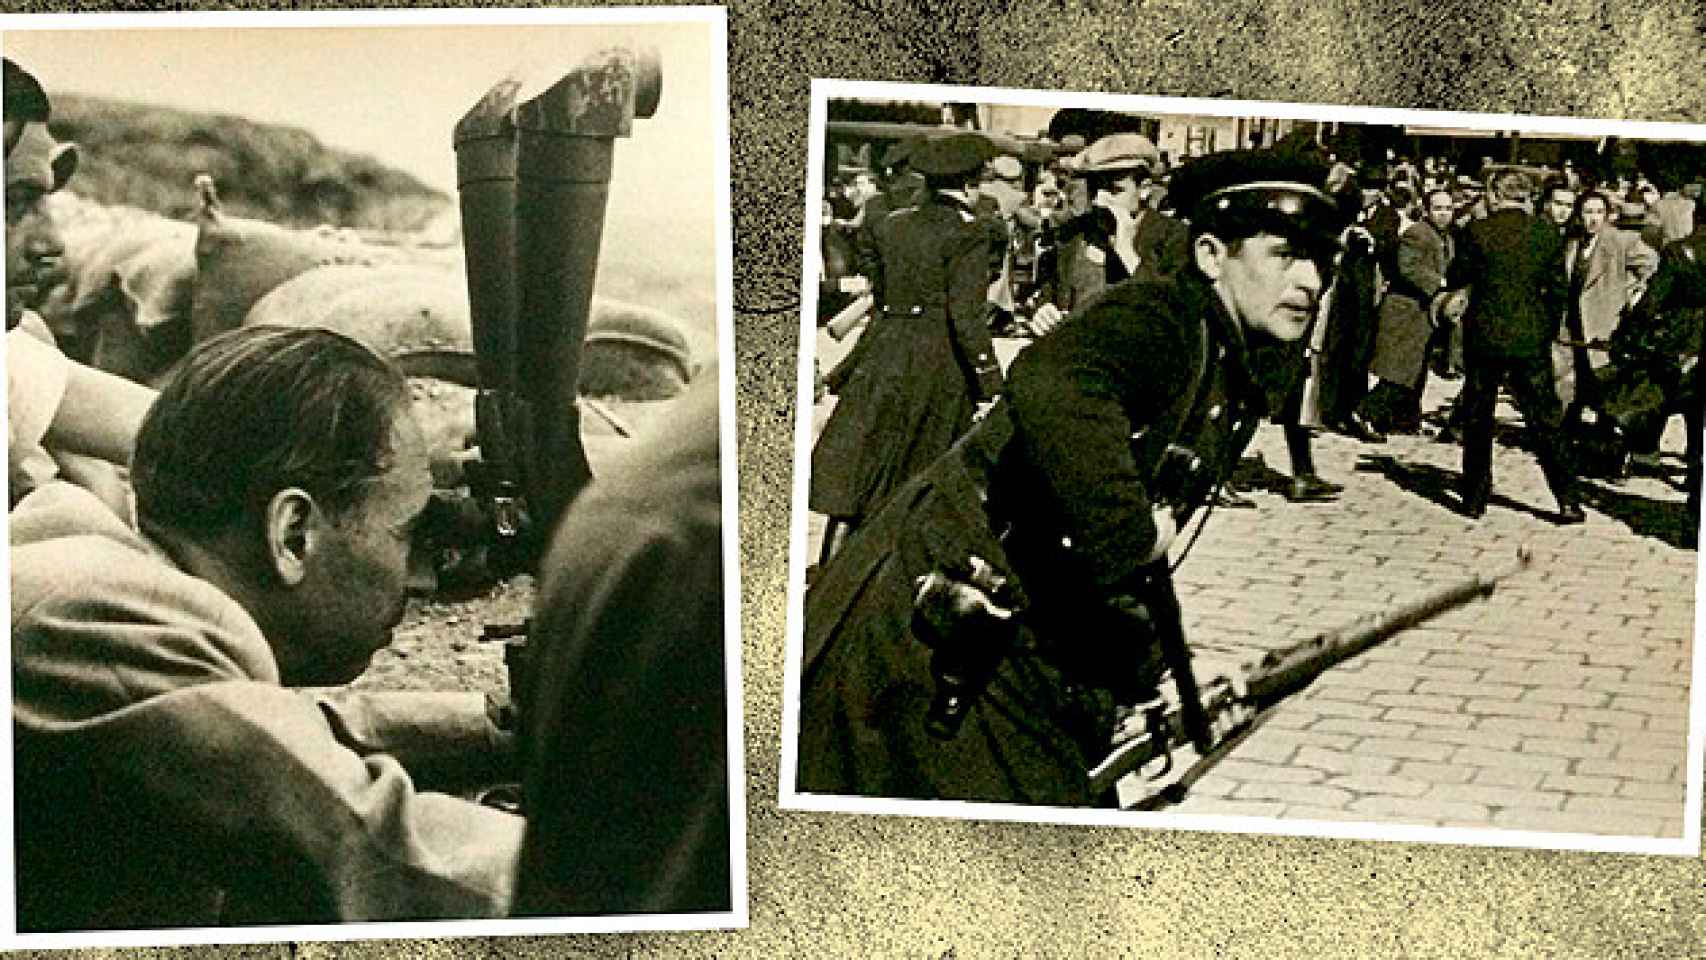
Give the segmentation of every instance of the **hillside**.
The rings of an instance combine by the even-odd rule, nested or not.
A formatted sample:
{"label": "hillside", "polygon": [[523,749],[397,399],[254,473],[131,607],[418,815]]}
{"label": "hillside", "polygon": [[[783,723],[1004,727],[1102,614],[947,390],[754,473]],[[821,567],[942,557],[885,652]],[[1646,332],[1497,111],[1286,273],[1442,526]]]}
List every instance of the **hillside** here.
{"label": "hillside", "polygon": [[84,152],[73,186],[77,194],[102,204],[132,206],[187,220],[195,211],[194,174],[204,172],[213,175],[228,213],[302,227],[326,224],[363,230],[416,231],[450,208],[452,199],[404,172],[388,167],[371,157],[328,148],[303,129],[257,123],[234,116],[201,113],[74,95],[55,95],[52,129],[58,138],[78,141]]}

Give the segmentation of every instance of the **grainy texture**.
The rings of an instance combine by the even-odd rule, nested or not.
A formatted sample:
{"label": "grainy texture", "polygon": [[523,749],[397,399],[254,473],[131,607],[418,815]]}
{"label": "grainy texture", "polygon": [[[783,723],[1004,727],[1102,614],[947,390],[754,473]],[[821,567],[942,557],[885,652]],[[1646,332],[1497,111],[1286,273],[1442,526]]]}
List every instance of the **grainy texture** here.
{"label": "grainy texture", "polygon": [[[301,958],[654,956],[824,956],[1531,957],[1662,957],[1706,954],[1706,871],[1699,860],[778,812],[777,790],[798,313],[738,314],[738,355],[751,929],[735,932],[299,945]],[[809,77],[818,76],[1706,122],[1706,89],[1699,84],[1706,16],[1698,0],[1522,0],[1504,5],[1473,0],[1083,2],[832,0],[810,4],[737,0],[729,12],[737,300],[748,309],[794,300],[799,278]],[[289,957],[290,947],[39,953],[44,957]]]}

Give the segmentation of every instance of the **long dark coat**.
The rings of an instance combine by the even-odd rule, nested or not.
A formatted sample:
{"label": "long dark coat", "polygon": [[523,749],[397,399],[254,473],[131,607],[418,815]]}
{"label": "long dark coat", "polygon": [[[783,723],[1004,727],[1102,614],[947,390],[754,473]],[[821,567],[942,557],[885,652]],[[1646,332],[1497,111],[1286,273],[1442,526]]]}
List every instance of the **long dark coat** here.
{"label": "long dark coat", "polygon": [[986,297],[991,275],[991,250],[987,227],[958,205],[939,199],[890,214],[874,228],[873,249],[861,252],[880,312],[870,323],[856,349],[860,358],[837,387],[839,399],[812,453],[810,509],[833,517],[860,518],[872,512],[891,491],[945,452],[970,425],[976,404],[1000,390],[1001,377],[987,324]]}
{"label": "long dark coat", "polygon": [[1444,287],[1446,275],[1453,255],[1453,241],[1424,219],[1409,226],[1400,236],[1394,259],[1396,266],[1389,290],[1381,303],[1372,372],[1381,379],[1411,389],[1417,389],[1424,377],[1433,324],[1429,316],[1429,304]]}
{"label": "long dark coat", "polygon": [[[805,792],[908,798],[941,798],[1065,805],[1094,804],[1086,772],[1106,752],[1120,679],[1142,672],[1153,652],[1137,643],[1128,612],[1117,606],[1154,542],[1150,470],[1156,452],[1175,440],[1192,445],[1212,471],[1231,468],[1263,404],[1249,372],[1243,338],[1213,293],[1194,273],[1171,283],[1120,283],[1015,360],[1005,401],[947,455],[900,489],[821,571],[806,597],[797,786]],[[935,691],[930,650],[912,631],[914,579],[936,569],[963,569],[974,555],[1017,580],[1025,600],[1019,648],[1005,657],[956,738],[941,741],[927,733],[923,721]]]}

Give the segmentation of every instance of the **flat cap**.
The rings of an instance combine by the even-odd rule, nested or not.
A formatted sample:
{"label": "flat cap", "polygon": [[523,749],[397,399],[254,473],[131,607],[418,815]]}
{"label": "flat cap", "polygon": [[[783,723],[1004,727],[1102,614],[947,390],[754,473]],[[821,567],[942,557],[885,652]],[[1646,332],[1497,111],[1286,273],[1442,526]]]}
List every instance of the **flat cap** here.
{"label": "flat cap", "polygon": [[1160,161],[1159,152],[1154,143],[1146,137],[1131,133],[1120,133],[1100,138],[1090,145],[1081,156],[1078,170],[1083,173],[1099,173],[1143,169],[1152,171],[1158,167]]}
{"label": "flat cap", "polygon": [[913,169],[928,176],[951,176],[968,173],[977,170],[998,153],[988,138],[973,132],[961,132],[927,139],[913,150],[911,164]]}

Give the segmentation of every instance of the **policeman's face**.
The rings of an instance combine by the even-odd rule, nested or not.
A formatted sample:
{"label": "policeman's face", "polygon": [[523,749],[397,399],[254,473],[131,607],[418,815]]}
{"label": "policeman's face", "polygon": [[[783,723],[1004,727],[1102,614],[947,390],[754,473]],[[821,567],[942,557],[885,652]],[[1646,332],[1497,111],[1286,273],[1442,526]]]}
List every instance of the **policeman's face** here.
{"label": "policeman's face", "polygon": [[431,493],[430,453],[423,431],[405,411],[393,431],[391,469],[365,483],[362,499],[336,516],[323,517],[309,575],[300,588],[300,600],[307,608],[314,646],[309,669],[319,674],[310,683],[346,683],[364,671],[373,654],[390,642],[392,631],[402,619],[410,590],[431,589],[430,556],[418,533]]}
{"label": "policeman's face", "polygon": [[1597,234],[1604,226],[1608,219],[1608,208],[1607,203],[1603,196],[1594,193],[1582,201],[1581,214],[1581,220],[1583,231],[1590,235]]}
{"label": "policeman's face", "polygon": [[6,211],[6,308],[8,325],[15,323],[24,309],[36,307],[52,288],[64,280],[63,243],[46,201],[50,187],[47,177],[39,172],[8,170],[5,189]]}
{"label": "policeman's face", "polygon": [[1293,240],[1264,232],[1230,246],[1211,234],[1200,235],[1194,247],[1198,267],[1209,278],[1233,317],[1246,328],[1282,341],[1295,341],[1303,336],[1313,318],[1328,268]]}

